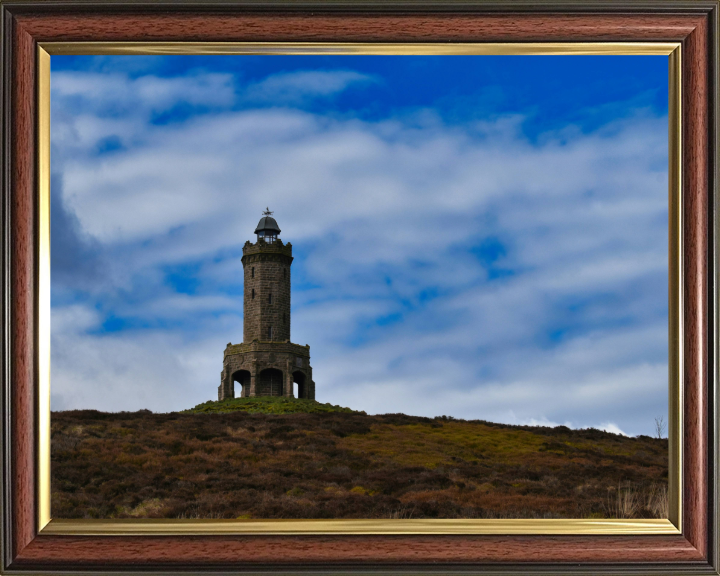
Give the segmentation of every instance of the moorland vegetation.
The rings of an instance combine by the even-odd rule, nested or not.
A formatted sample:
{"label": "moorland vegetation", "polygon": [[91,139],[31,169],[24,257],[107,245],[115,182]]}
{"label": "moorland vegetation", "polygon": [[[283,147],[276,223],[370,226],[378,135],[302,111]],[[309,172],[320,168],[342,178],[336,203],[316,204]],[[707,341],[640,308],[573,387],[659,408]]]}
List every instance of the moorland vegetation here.
{"label": "moorland vegetation", "polygon": [[91,410],[52,412],[52,516],[58,518],[460,518],[667,518],[668,440],[643,436],[631,438],[597,430],[502,425],[489,422],[407,416],[403,414],[371,415],[308,400],[250,398],[205,403],[185,412],[158,414],[149,411],[106,413]]}

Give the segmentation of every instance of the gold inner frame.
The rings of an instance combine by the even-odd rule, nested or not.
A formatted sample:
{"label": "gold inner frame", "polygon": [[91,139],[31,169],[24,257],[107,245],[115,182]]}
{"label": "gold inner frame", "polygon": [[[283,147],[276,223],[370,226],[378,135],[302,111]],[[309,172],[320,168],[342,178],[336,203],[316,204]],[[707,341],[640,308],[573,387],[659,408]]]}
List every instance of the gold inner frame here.
{"label": "gold inner frame", "polygon": [[[40,42],[37,51],[37,97],[38,257],[38,380],[37,409],[38,425],[37,470],[38,530],[43,534],[87,535],[290,534],[569,534],[596,535],[680,534],[682,513],[682,365],[683,320],[682,315],[682,231],[681,64],[681,43],[608,42],[582,43],[463,43],[451,44],[313,43],[65,42]],[[50,55],[180,55],[184,54],[225,55],[608,55],[668,55],[669,90],[668,94],[669,160],[668,174],[669,198],[669,354],[668,361],[669,403],[668,426],[669,458],[668,482],[669,494],[669,518],[632,520],[552,519],[284,520],[125,520],[51,520],[50,396]]]}

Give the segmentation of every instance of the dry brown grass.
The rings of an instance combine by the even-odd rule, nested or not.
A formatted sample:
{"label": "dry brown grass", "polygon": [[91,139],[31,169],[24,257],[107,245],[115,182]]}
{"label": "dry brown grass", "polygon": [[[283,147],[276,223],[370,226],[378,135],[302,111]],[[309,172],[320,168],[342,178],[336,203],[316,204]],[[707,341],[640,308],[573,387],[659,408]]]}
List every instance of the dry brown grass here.
{"label": "dry brown grass", "polygon": [[669,514],[669,497],[667,484],[652,484],[650,488],[645,495],[645,508],[650,511],[654,518],[667,519]]}
{"label": "dry brown grass", "polygon": [[605,508],[608,517],[623,519],[629,519],[641,517],[660,518],[668,518],[668,489],[667,484],[653,483],[648,486],[642,486],[626,483],[608,489],[608,493]]}
{"label": "dry brown grass", "polygon": [[638,494],[634,488],[630,485],[619,485],[615,490],[608,490],[608,503],[607,510],[609,516],[622,519],[635,518],[640,507],[640,499]]}
{"label": "dry brown grass", "polygon": [[52,414],[52,514],[57,518],[487,518],[667,517],[667,439],[627,438],[595,430],[506,426],[489,423],[392,415],[370,416],[355,413],[285,414],[153,414],[148,412],[109,414],[86,410]]}

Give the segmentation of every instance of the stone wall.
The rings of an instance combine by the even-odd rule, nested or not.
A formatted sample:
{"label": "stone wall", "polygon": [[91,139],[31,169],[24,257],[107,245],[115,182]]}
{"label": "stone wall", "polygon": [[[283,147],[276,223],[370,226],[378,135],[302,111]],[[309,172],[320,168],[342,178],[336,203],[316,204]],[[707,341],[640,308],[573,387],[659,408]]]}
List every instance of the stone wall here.
{"label": "stone wall", "polygon": [[254,340],[283,342],[290,340],[291,273],[292,247],[290,243],[283,245],[281,239],[269,244],[260,239],[256,244],[247,242],[243,248],[244,284],[244,321],[243,342],[250,342]]}
{"label": "stone wall", "polygon": [[235,397],[235,381],[242,385],[242,394],[238,393],[244,397],[257,396],[294,396],[293,389],[294,380],[299,383],[300,398],[315,399],[315,390],[310,363],[309,347],[289,343],[253,342],[248,344],[228,345],[225,352],[221,382],[218,392],[218,399],[222,400]]}

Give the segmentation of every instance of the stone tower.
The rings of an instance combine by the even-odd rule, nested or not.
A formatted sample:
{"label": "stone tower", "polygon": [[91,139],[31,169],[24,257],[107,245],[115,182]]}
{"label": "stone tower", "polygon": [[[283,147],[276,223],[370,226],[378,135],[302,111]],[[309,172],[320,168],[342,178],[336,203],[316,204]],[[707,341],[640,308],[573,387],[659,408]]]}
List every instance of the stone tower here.
{"label": "stone tower", "polygon": [[257,237],[256,243],[246,242],[243,248],[244,288],[244,314],[243,343],[234,345],[229,343],[225,349],[221,382],[218,391],[218,399],[222,400],[235,397],[235,381],[241,385],[241,397],[268,396],[294,397],[293,384],[298,383],[298,398],[315,399],[315,390],[310,363],[309,346],[290,343],[291,309],[291,281],[292,247],[290,243],[284,244],[279,238],[280,230],[270,211],[266,210],[255,230]]}

